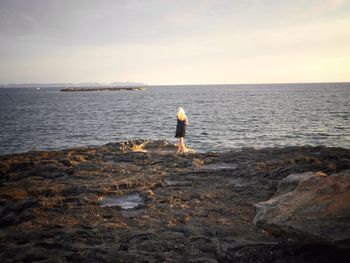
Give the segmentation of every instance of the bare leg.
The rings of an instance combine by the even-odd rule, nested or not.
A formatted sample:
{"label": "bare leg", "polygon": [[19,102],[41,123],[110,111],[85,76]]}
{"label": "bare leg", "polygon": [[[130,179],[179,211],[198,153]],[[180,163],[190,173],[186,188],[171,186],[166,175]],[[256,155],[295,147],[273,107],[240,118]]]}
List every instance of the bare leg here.
{"label": "bare leg", "polygon": [[184,138],[182,137],[179,138],[178,152],[184,152]]}

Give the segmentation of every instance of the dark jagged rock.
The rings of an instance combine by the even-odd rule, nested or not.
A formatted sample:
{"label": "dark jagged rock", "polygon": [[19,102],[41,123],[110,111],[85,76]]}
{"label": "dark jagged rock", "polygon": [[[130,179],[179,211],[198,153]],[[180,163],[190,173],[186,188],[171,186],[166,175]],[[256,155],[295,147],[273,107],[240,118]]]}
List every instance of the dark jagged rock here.
{"label": "dark jagged rock", "polygon": [[[338,148],[305,147],[270,148],[258,150],[252,148],[222,153],[204,153],[176,154],[176,145],[165,141],[139,140],[111,143],[98,147],[86,147],[49,152],[45,151],[0,156],[0,262],[27,261],[40,261],[146,262],[348,262],[349,250],[326,242],[322,244],[290,241],[288,237],[272,235],[254,226],[255,204],[269,199],[275,195],[289,192],[299,184],[282,180],[290,174],[321,171],[329,175],[326,179],[335,177],[350,168],[350,150]],[[309,240],[306,232],[301,241]],[[129,201],[137,204],[121,204]],[[138,198],[126,198],[131,195]],[[335,221],[331,226],[337,226]]]}

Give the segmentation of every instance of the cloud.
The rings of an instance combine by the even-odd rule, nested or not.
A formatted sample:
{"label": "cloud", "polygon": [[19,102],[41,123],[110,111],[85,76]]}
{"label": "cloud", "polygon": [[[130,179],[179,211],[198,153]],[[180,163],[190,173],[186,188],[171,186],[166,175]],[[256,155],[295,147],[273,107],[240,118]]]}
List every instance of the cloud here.
{"label": "cloud", "polygon": [[[66,82],[97,81],[104,82],[130,80],[162,84],[201,83],[297,81],[310,80],[340,80],[331,77],[335,71],[343,72],[342,79],[349,72],[350,66],[342,57],[350,58],[350,19],[348,6],[349,0],[296,0],[292,1],[262,0],[229,1],[225,0],[180,1],[162,0],[136,1],[36,1],[23,1],[24,5],[3,5],[5,1],[0,3],[0,21],[10,21],[11,25],[0,28],[0,55],[2,59],[0,63],[0,81],[17,81]],[[327,60],[334,69],[330,72]]]}
{"label": "cloud", "polygon": [[325,5],[327,5],[331,8],[338,8],[340,6],[344,3],[345,3],[345,0],[328,0],[324,2],[327,4]]}
{"label": "cloud", "polygon": [[317,3],[311,11],[317,14],[318,13],[324,13],[337,10],[337,9],[341,8],[344,4],[348,2],[348,0],[322,0]]}

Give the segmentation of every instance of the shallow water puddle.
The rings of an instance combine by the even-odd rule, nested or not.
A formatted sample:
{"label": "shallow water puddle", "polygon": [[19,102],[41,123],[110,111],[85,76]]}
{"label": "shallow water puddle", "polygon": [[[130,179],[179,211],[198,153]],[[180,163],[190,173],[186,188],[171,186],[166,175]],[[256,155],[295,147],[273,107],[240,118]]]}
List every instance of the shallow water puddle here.
{"label": "shallow water puddle", "polygon": [[136,208],[142,205],[144,205],[144,202],[142,198],[139,194],[140,193],[131,193],[131,194],[115,197],[117,196],[104,197],[100,202],[100,206],[103,207],[110,207],[117,206],[121,208],[122,209],[131,209]]}
{"label": "shallow water puddle", "polygon": [[104,162],[107,164],[112,165],[118,164],[119,163],[113,160],[108,160]]}
{"label": "shallow water puddle", "polygon": [[233,178],[229,180],[229,183],[237,187],[243,187],[249,185],[249,182],[240,178]]}
{"label": "shallow water puddle", "polygon": [[117,160],[106,160],[105,163],[109,165],[117,166],[121,168],[129,169],[131,167],[136,166],[134,165],[133,164],[129,162],[125,162]]}
{"label": "shallow water puddle", "polygon": [[212,164],[204,165],[200,167],[200,170],[203,171],[212,171],[229,170],[233,170],[237,168],[237,164],[225,163],[214,163]]}
{"label": "shallow water puddle", "polygon": [[192,185],[192,182],[188,181],[179,181],[169,180],[165,180],[166,185],[169,186],[188,186]]}
{"label": "shallow water puddle", "polygon": [[108,154],[103,156],[104,158],[104,159],[108,160],[112,160],[114,157],[114,155]]}

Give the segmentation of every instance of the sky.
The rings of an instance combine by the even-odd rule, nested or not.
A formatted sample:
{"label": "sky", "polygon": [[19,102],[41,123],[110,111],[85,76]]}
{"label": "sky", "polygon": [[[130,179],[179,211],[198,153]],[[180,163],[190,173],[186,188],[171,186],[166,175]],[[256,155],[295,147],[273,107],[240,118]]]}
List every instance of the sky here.
{"label": "sky", "polygon": [[29,0],[0,0],[0,84],[8,83],[99,82],[103,83],[132,81],[155,85],[262,83],[328,82],[350,82],[350,0],[170,0]]}

